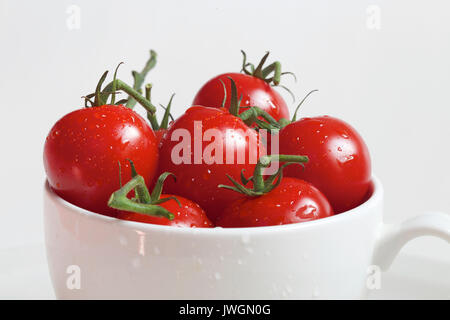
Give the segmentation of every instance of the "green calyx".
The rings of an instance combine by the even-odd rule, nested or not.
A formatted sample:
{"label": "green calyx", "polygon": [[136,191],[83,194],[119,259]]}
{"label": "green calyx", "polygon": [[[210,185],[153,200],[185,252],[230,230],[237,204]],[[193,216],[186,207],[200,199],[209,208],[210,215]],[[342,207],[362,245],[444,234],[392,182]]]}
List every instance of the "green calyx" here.
{"label": "green calyx", "polygon": [[[123,186],[120,181],[120,189],[114,192],[111,196],[108,202],[108,206],[120,210],[135,212],[151,216],[160,217],[164,217],[170,220],[174,220],[174,215],[166,209],[160,206],[159,204],[172,200],[176,201],[181,208],[181,205],[178,199],[173,196],[160,199],[164,182],[167,177],[174,174],[169,172],[165,172],[160,175],[150,195],[143,177],[137,174],[136,170],[132,161],[128,160],[130,163],[132,174],[132,179]],[[135,191],[135,196],[131,199],[126,196],[133,190]],[[119,178],[121,175],[120,161],[119,164]]]}
{"label": "green calyx", "polygon": [[282,117],[279,121],[275,121],[276,123],[260,121],[255,121],[259,129],[264,129],[270,131],[271,133],[275,133],[279,131],[281,129],[293,122],[297,121],[297,114],[300,107],[311,94],[318,91],[317,89],[311,91],[307,94],[305,96],[300,102],[296,108],[293,116],[291,120],[283,118]]}
{"label": "green calyx", "polygon": [[243,61],[241,71],[242,72],[248,75],[251,75],[260,79],[273,86],[278,86],[286,90],[290,94],[295,102],[295,97],[290,89],[285,86],[280,84],[282,75],[289,75],[293,76],[295,81],[297,81],[295,74],[291,72],[282,72],[281,68],[281,64],[278,60],[265,67],[264,66],[268,57],[271,52],[266,52],[266,53],[255,68],[253,63],[247,62],[247,56],[245,52],[241,50],[243,57]]}
{"label": "green calyx", "polygon": [[[128,88],[133,89],[127,91],[117,85],[116,77],[118,68],[123,62],[120,63],[116,68],[113,81],[106,86],[102,91],[101,87],[107,75],[107,70],[101,77],[97,85],[96,91],[83,97],[85,100],[85,107],[92,107],[105,105],[110,94],[111,96],[111,105],[124,105],[129,108],[133,108],[137,101],[136,94],[142,94],[142,90],[141,88],[146,77],[149,71],[155,67],[157,54],[154,50],[150,50],[150,56],[141,72],[132,71],[132,75],[134,80],[133,86]],[[127,99],[123,99],[119,101],[115,101],[117,91],[120,90],[125,91],[129,95]],[[95,97],[94,101],[90,100]]]}
{"label": "green calyx", "polygon": [[[256,197],[268,193],[279,185],[283,176],[283,169],[287,166],[293,164],[298,164],[302,165],[308,161],[308,156],[290,155],[267,155],[259,158],[258,163],[256,164],[253,176],[245,179],[244,173],[244,169],[241,173],[241,178],[242,184],[239,183],[227,174],[228,179],[232,182],[233,186],[225,185],[219,185],[218,187],[236,191],[251,197]],[[273,174],[264,179],[263,173],[264,169],[270,166],[273,161],[280,162],[286,162],[281,166],[280,166],[276,173]],[[248,188],[244,186],[250,181],[253,181],[253,188]]]}
{"label": "green calyx", "polygon": [[[158,123],[156,116],[156,107],[151,101],[151,94],[152,84],[145,85],[145,98],[143,94],[142,86],[148,73],[156,64],[156,59],[157,55],[155,51],[151,50],[149,59],[141,72],[132,71],[132,75],[134,80],[133,86],[130,86],[121,80],[117,78],[117,71],[122,62],[117,66],[114,75],[113,80],[102,89],[103,84],[109,71],[104,72],[99,81],[94,92],[83,97],[85,100],[85,107],[95,107],[107,104],[112,105],[124,105],[129,108],[133,108],[137,102],[146,110],[148,119],[151,125],[153,130],[167,129],[169,123],[169,119],[174,119],[170,113],[171,105],[174,95],[172,95],[168,104],[167,107],[161,106],[165,111],[161,123]],[[120,90],[128,94],[128,98],[120,100],[116,102],[116,94],[120,93]],[[111,96],[110,103],[107,102]],[[94,97],[94,101],[90,100]]]}
{"label": "green calyx", "polygon": [[[158,122],[155,114],[150,112],[151,111],[147,110],[147,117],[151,124],[153,130],[167,129],[168,128],[169,120],[173,121],[173,117],[170,112],[171,112],[171,105],[175,94],[172,94],[168,103],[166,107],[161,104],[159,106],[165,110],[160,124]],[[151,96],[152,84],[147,84],[145,87],[145,99],[153,106],[152,102],[151,101]]]}
{"label": "green calyx", "polygon": [[[230,80],[231,90],[230,101],[230,105],[229,112],[235,116],[241,118],[246,125],[251,126],[256,122],[257,128],[262,128],[266,125],[267,128],[279,128],[279,123],[269,114],[267,112],[256,106],[248,106],[244,107],[240,106],[242,99],[242,95],[238,98],[237,88],[235,82],[231,77],[226,77]],[[226,97],[227,99],[227,93],[225,84],[220,80],[223,86],[224,90],[224,97],[222,103],[222,107],[225,107]],[[239,113],[241,108],[248,109],[243,112]],[[262,118],[267,121],[259,119]]]}

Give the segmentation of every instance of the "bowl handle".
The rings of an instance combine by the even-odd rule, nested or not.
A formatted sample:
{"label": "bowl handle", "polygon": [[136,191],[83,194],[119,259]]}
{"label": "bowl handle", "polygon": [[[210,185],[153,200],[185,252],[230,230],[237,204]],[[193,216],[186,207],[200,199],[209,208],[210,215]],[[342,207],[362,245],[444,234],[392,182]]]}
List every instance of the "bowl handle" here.
{"label": "bowl handle", "polygon": [[416,217],[409,219],[398,225],[384,225],[382,229],[381,234],[374,252],[373,264],[379,266],[384,271],[390,268],[393,261],[400,250],[406,243],[415,238],[423,236],[434,236],[450,242],[450,215],[439,212],[433,212],[420,215]]}

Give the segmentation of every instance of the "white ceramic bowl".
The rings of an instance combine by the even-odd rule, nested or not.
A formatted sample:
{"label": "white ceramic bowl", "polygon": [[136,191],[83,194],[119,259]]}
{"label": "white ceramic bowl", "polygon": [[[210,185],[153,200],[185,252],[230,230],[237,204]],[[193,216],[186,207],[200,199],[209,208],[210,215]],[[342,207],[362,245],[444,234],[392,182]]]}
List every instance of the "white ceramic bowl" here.
{"label": "white ceramic bowl", "polygon": [[161,226],[120,220],[96,214],[72,205],[59,197],[45,183],[44,200],[45,235],[48,260],[51,277],[57,298],[68,299],[311,299],[351,299],[364,298],[372,280],[367,277],[376,276],[377,270],[387,268],[401,247],[410,239],[423,235],[434,235],[450,241],[450,215],[439,213],[426,214],[410,220],[398,226],[385,226],[382,222],[383,188],[376,176],[373,180],[373,193],[367,201],[358,207],[344,213],[315,221],[271,227],[195,229]]}

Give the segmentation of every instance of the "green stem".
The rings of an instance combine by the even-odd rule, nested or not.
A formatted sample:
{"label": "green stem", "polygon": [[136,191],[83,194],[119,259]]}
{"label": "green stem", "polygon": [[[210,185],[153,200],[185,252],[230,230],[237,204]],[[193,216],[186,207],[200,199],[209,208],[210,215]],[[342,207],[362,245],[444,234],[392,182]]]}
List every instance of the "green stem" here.
{"label": "green stem", "polygon": [[279,85],[281,78],[281,63],[277,61],[276,61],[262,70],[262,75],[264,79],[272,72],[274,72],[273,78],[271,80],[275,86]]}
{"label": "green stem", "polygon": [[[290,72],[282,72],[281,68],[281,64],[278,60],[272,63],[266,67],[263,67],[269,55],[269,52],[267,52],[260,61],[256,68],[253,67],[253,64],[247,62],[247,57],[244,51],[241,50],[243,57],[243,62],[241,71],[248,75],[251,75],[258,78],[263,80],[269,84],[273,83],[274,87],[280,85],[281,76],[285,74],[293,74]],[[247,68],[247,66],[250,66],[252,70],[250,72]],[[268,76],[273,73],[272,77]]]}
{"label": "green stem", "polygon": [[[151,125],[153,130],[156,131],[160,129],[156,116],[156,113],[152,113],[147,111],[147,117],[150,122]],[[151,102],[151,96],[152,84],[150,83],[145,86],[145,97],[152,106],[154,105]],[[156,107],[154,107],[155,109],[156,111]]]}
{"label": "green stem", "polygon": [[161,123],[159,127],[163,129],[167,129],[168,128],[170,115],[172,101],[175,95],[176,94],[172,94],[172,95],[166,108],[165,109],[165,110]]}
{"label": "green stem", "polygon": [[269,52],[266,52],[266,53],[261,60],[256,68],[253,72],[253,76],[258,77],[256,78],[264,79],[262,69],[264,64],[267,59],[268,55],[269,57]]}
{"label": "green stem", "polygon": [[231,77],[227,77],[230,79],[231,89],[230,103],[229,112],[233,115],[238,116],[240,104],[237,97],[237,89],[236,85],[234,81]]}
{"label": "green stem", "polygon": [[[151,203],[152,199],[150,194],[145,184],[138,184],[135,189],[136,196],[139,202],[144,203]],[[131,168],[131,174],[132,178],[138,176],[137,172],[134,165],[133,161],[129,159],[126,159],[129,161]]]}
{"label": "green stem", "polygon": [[[218,187],[227,189],[242,193],[250,197],[260,196],[269,192],[277,187],[281,182],[283,174],[283,169],[290,164],[298,163],[302,165],[309,160],[307,156],[291,155],[269,155],[260,157],[256,166],[252,177],[247,180],[241,171],[241,180],[243,184],[240,184],[229,175],[227,174],[228,179],[232,182],[233,186],[219,184]],[[263,177],[264,168],[268,168],[272,161],[285,162],[283,165],[278,168],[277,172],[268,177],[265,181]],[[253,180],[253,187],[252,189],[245,187],[249,180]],[[275,183],[273,182],[277,179]]]}
{"label": "green stem", "polygon": [[101,77],[97,85],[95,92],[95,97],[94,104],[95,106],[99,106],[105,104],[107,100],[108,99],[102,99],[101,88],[102,85],[108,73],[108,71],[105,71]]}
{"label": "green stem", "polygon": [[138,92],[134,89],[121,80],[117,79],[113,81],[106,86],[100,95],[101,101],[107,101],[107,100],[112,92],[112,88],[115,86],[116,90],[121,90],[125,92],[132,97],[147,110],[148,113],[152,114],[156,114],[156,107],[151,104],[151,102],[144,97]]}
{"label": "green stem", "polygon": [[[133,90],[140,91],[146,76],[148,72],[152,69],[153,69],[156,64],[157,56],[156,52],[152,50],[150,50],[150,57],[143,69],[143,70],[139,73],[135,71],[132,72],[134,80]],[[136,99],[134,99],[130,98],[126,104],[126,107],[130,108],[134,107],[136,103]]]}
{"label": "green stem", "polygon": [[259,158],[258,163],[256,164],[253,176],[253,181],[254,185],[253,190],[256,192],[260,192],[265,189],[266,186],[264,182],[263,173],[264,169],[270,166],[271,162],[275,161],[278,162],[304,163],[308,161],[308,156],[290,155],[267,155]]}
{"label": "green stem", "polygon": [[160,206],[156,205],[140,203],[133,201],[126,196],[130,191],[139,186],[144,186],[145,188],[145,183],[143,177],[139,175],[134,177],[126,184],[120,189],[114,192],[111,196],[108,202],[108,205],[113,208],[126,211],[142,213],[150,216],[163,217],[167,218],[170,220],[174,220],[174,215],[164,208]]}
{"label": "green stem", "polygon": [[116,92],[116,88],[114,84],[116,83],[115,81],[117,77],[117,75],[118,69],[123,62],[120,62],[116,68],[115,71],[113,79],[113,83],[111,99],[111,105],[113,105],[115,104]]}
{"label": "green stem", "polygon": [[[160,198],[162,191],[164,183],[164,182],[169,175],[171,175],[175,177],[172,173],[168,172],[164,172],[159,176],[157,181],[150,196],[151,197],[151,201],[154,202],[160,200]],[[177,201],[180,207],[181,205],[177,199]]]}
{"label": "green stem", "polygon": [[239,116],[247,125],[251,125],[258,117],[262,117],[263,118],[274,127],[279,128],[279,125],[277,121],[269,114],[265,111],[261,109],[258,107],[252,107],[240,114]]}
{"label": "green stem", "polygon": [[131,96],[140,104],[146,109],[148,113],[153,114],[157,113],[156,112],[156,108],[152,105],[150,101],[146,99],[134,89],[132,88],[124,82],[118,79],[117,80],[117,86],[118,90],[122,90],[129,94]]}
{"label": "green stem", "polygon": [[309,96],[313,93],[318,91],[319,90],[315,89],[311,91],[310,91],[300,102],[296,108],[292,119],[291,122],[292,122],[296,121],[297,115],[297,113],[300,107]]}
{"label": "green stem", "polygon": [[278,122],[281,128],[283,128],[292,122],[289,119],[281,118]]}

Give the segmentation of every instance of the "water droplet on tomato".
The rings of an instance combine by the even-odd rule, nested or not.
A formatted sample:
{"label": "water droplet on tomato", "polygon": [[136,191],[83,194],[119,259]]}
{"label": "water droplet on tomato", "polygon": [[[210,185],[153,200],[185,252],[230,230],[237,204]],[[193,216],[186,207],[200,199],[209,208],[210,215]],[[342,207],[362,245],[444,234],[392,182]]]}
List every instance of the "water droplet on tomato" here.
{"label": "water droplet on tomato", "polygon": [[354,156],[352,155],[345,155],[340,157],[339,156],[338,161],[342,164],[343,164],[350,161],[354,159]]}

